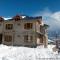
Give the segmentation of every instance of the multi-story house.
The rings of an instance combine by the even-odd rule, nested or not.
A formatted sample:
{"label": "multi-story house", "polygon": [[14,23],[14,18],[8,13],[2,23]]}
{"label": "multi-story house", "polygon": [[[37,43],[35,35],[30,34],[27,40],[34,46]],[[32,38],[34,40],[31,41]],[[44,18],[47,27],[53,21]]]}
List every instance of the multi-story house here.
{"label": "multi-story house", "polygon": [[0,17],[0,45],[2,43],[3,44],[17,46],[23,46],[36,47],[38,45],[44,45],[44,47],[47,47],[48,42],[47,35],[45,31],[46,29],[43,28],[44,24],[42,20],[42,16],[36,17],[34,17],[22,16],[17,15],[13,17],[10,19],[6,20],[5,21],[3,17]]}

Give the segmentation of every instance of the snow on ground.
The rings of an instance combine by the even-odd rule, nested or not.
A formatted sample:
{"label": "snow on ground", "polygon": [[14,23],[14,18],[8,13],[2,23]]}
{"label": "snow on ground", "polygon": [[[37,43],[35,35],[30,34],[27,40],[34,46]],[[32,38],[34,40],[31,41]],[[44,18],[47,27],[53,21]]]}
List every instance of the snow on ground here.
{"label": "snow on ground", "polygon": [[[44,48],[43,46],[38,46],[37,48],[33,48],[23,47],[16,47],[3,45],[0,45],[0,60],[38,60],[42,58],[56,58],[56,54],[53,54],[52,49],[51,51],[52,44],[51,47],[49,45],[48,48]],[[53,47],[54,47],[54,46],[53,45]],[[59,56],[60,58],[60,55]]]}

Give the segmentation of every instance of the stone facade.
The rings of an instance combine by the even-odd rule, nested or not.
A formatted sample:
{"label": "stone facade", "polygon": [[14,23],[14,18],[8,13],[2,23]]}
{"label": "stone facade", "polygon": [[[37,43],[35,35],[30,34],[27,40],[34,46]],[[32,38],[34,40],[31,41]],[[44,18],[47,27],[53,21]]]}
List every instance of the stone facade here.
{"label": "stone facade", "polygon": [[48,43],[47,37],[47,35],[48,34],[44,33],[45,29],[43,29],[43,27],[41,29],[41,25],[42,26],[44,25],[42,19],[41,15],[40,17],[27,17],[29,16],[24,17],[17,15],[12,18],[7,20],[4,20],[1,16],[0,19],[0,45],[1,43],[7,45],[21,46],[35,47],[38,45],[44,45],[46,48]]}

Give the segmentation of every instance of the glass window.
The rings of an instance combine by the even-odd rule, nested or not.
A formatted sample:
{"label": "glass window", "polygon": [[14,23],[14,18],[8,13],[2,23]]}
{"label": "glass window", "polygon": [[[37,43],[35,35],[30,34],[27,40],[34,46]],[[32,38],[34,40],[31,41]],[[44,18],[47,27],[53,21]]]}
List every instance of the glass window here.
{"label": "glass window", "polygon": [[12,29],[13,29],[13,24],[6,24],[6,28],[7,30]]}
{"label": "glass window", "polygon": [[27,34],[26,36],[25,34],[24,38],[24,42],[32,42],[33,40],[33,36],[29,36],[30,37],[29,39]]}
{"label": "glass window", "polygon": [[33,24],[31,23],[25,23],[24,25],[24,29],[32,29]]}
{"label": "glass window", "polygon": [[5,39],[6,42],[11,42],[12,40],[12,36],[10,35],[5,35],[4,39]]}
{"label": "glass window", "polygon": [[40,38],[40,43],[43,43],[43,38]]}
{"label": "glass window", "polygon": [[24,38],[24,42],[28,42],[28,35],[25,35]]}

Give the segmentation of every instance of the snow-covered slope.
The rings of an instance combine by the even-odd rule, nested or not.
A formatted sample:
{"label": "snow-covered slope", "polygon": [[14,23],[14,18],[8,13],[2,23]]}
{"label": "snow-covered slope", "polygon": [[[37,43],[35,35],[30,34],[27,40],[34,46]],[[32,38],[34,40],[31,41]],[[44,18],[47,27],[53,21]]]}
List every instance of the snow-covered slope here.
{"label": "snow-covered slope", "polygon": [[[12,47],[12,46],[9,46],[9,47],[4,45],[0,45],[0,60],[38,60],[42,58],[56,58],[56,55],[50,50],[51,48],[49,47],[49,48],[44,48],[42,46],[41,47],[40,46],[36,48],[27,48],[27,47]],[[50,48],[50,49],[49,49]]]}

